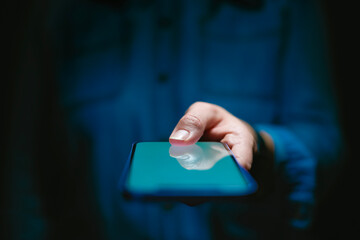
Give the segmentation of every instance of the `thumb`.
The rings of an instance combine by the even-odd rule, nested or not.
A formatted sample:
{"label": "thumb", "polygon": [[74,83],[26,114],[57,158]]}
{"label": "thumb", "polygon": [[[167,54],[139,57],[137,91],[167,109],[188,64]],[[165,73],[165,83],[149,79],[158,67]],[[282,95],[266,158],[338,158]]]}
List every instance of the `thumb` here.
{"label": "thumb", "polygon": [[173,131],[169,139],[169,140],[172,145],[188,145],[196,143],[201,137],[203,135],[205,128],[205,126],[199,118],[193,115],[187,113],[182,117]]}
{"label": "thumb", "polygon": [[180,120],[177,125],[174,129],[168,141],[173,145],[190,145],[196,143],[202,136],[204,132],[212,122],[216,121],[217,116],[216,113],[216,109],[214,105],[207,103],[201,102],[197,102],[190,106],[186,113]]}

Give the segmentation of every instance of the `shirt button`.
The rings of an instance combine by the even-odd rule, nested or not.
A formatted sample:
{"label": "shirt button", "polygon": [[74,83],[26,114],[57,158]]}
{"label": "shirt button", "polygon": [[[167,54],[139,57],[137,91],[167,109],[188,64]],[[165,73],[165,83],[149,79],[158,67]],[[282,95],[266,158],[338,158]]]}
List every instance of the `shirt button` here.
{"label": "shirt button", "polygon": [[162,84],[167,83],[169,80],[169,76],[166,74],[162,73],[158,75],[158,82]]}

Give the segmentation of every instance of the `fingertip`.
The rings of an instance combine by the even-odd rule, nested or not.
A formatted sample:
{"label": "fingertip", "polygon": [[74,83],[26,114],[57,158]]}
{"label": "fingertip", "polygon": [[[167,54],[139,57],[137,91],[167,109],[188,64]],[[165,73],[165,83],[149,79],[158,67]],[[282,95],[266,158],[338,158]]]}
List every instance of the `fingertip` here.
{"label": "fingertip", "polygon": [[252,166],[252,164],[248,162],[246,163],[245,163],[242,165],[243,167],[244,168],[248,171],[250,171]]}
{"label": "fingertip", "polygon": [[169,141],[171,145],[179,146],[183,146],[187,145],[186,142],[185,142],[181,140],[178,140],[170,138],[169,137]]}
{"label": "fingertip", "polygon": [[171,134],[170,139],[177,141],[185,141],[189,138],[190,134],[191,133],[187,130],[183,129],[180,129],[175,131]]}
{"label": "fingertip", "polygon": [[191,145],[196,143],[198,141],[195,139],[196,140],[192,139],[183,140],[175,139],[170,137],[169,140],[169,141],[171,145],[180,146],[186,146]]}
{"label": "fingertip", "polygon": [[252,167],[252,163],[247,161],[245,161],[241,159],[240,158],[235,156],[235,158],[239,165],[243,168],[248,171],[250,171],[251,167]]}
{"label": "fingertip", "polygon": [[195,143],[200,139],[203,134],[205,127],[205,126],[199,118],[195,116],[190,114],[187,114],[181,118],[170,137],[169,138],[169,142],[173,145],[190,145]]}

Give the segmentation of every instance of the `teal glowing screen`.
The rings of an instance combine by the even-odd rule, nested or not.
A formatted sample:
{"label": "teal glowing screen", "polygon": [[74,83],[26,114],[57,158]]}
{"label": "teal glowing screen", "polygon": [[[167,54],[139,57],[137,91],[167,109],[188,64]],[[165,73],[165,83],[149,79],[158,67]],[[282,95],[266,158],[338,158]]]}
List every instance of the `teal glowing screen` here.
{"label": "teal glowing screen", "polygon": [[132,162],[126,184],[126,188],[133,192],[148,194],[159,192],[166,192],[174,194],[188,194],[199,195],[203,194],[207,195],[212,194],[228,195],[239,194],[248,190],[249,184],[236,162],[222,143],[216,142],[199,142],[190,146],[173,146],[167,142],[141,142],[136,144],[135,150],[132,156]]}

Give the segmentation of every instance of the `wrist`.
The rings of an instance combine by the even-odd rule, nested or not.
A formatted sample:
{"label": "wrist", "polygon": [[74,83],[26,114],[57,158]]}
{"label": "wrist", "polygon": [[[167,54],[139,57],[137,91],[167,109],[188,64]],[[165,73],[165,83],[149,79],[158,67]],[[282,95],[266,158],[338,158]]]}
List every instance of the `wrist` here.
{"label": "wrist", "polygon": [[256,139],[256,147],[255,156],[271,158],[274,156],[274,144],[272,138],[269,134],[264,131],[260,130],[260,131],[255,129]]}
{"label": "wrist", "polygon": [[256,146],[255,155],[258,156],[259,156],[263,155],[266,151],[266,146],[265,141],[263,137],[260,133],[260,131],[255,130],[256,138]]}

